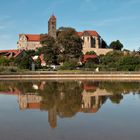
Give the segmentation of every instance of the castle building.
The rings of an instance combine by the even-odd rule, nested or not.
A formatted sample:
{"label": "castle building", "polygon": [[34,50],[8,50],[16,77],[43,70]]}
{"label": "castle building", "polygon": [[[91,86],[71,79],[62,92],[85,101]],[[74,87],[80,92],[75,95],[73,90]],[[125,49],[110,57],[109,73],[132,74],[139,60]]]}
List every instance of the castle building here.
{"label": "castle building", "polygon": [[[100,35],[95,31],[91,30],[86,30],[82,32],[77,32],[77,33],[81,38],[83,41],[83,53],[86,54],[86,52],[94,51],[97,55],[99,55],[104,54],[104,55],[109,52],[113,50],[111,49],[105,48],[101,48],[102,44],[102,40]],[[38,48],[42,47],[41,43],[40,42],[40,34],[20,34],[19,36],[19,40],[17,44],[18,49],[21,50],[36,50]],[[57,37],[56,30],[57,32],[57,20],[55,16],[53,15],[52,15],[49,20],[48,23],[48,35],[56,39]]]}

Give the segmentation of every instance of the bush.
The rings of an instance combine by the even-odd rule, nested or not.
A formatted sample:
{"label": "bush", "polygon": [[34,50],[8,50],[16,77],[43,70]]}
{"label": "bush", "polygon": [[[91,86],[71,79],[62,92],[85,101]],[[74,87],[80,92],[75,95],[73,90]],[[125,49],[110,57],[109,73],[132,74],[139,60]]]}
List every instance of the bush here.
{"label": "bush", "polygon": [[91,52],[87,52],[86,55],[95,55],[97,54],[93,51],[89,51]]}
{"label": "bush", "polygon": [[88,60],[85,64],[85,66],[84,66],[86,70],[95,70],[96,67],[97,69],[97,64],[95,63],[93,59],[88,59]]}
{"label": "bush", "polygon": [[122,58],[119,63],[119,69],[125,71],[134,71],[140,69],[139,65],[140,67],[140,57],[134,56],[126,56]]}
{"label": "bush", "polygon": [[76,69],[77,65],[77,61],[75,60],[71,60],[73,61],[64,62],[63,66],[60,67],[61,70],[72,70]]}
{"label": "bush", "polygon": [[0,66],[0,72],[18,72],[20,70],[16,67],[8,66]]}

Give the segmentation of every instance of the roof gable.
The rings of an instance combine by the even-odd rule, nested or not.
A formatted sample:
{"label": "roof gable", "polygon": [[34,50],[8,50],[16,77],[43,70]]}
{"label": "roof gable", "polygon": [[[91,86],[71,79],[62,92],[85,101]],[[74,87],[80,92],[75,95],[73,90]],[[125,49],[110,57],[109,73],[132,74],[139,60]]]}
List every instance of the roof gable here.
{"label": "roof gable", "polygon": [[96,31],[92,30],[86,30],[86,32],[85,30],[83,34],[85,35],[94,36],[98,37],[99,35]]}
{"label": "roof gable", "polygon": [[99,37],[99,35],[96,31],[92,30],[86,30],[82,32],[77,32],[77,34],[79,37],[86,36],[92,36]]}

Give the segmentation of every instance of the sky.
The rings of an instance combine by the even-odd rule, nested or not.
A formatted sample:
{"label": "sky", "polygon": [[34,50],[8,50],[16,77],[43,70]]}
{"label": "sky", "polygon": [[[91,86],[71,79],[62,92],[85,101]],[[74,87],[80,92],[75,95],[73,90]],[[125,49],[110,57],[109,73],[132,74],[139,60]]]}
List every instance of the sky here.
{"label": "sky", "polygon": [[140,0],[0,0],[0,49],[16,49],[17,47],[18,35],[23,33],[26,34],[39,34],[48,32],[48,21],[49,17],[53,14],[57,17],[57,28],[62,26],[67,27],[74,27],[77,31],[90,30],[96,30],[105,41],[109,44],[115,40],[120,40],[123,44],[125,49],[136,50],[140,47]]}

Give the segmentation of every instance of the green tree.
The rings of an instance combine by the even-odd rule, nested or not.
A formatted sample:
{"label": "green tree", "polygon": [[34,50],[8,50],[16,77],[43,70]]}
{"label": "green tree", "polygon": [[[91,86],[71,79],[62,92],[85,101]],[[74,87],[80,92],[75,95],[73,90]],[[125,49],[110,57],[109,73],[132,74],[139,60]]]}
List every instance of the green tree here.
{"label": "green tree", "polygon": [[36,52],[34,51],[36,50],[26,50],[26,53],[30,56],[34,56]]}
{"label": "green tree", "polygon": [[70,28],[68,28],[62,27],[58,29],[57,34],[57,41],[59,45],[60,52],[59,56],[59,60],[62,62],[69,61],[74,58],[75,59],[77,59],[77,62],[82,55],[82,41],[81,39],[77,34],[75,30],[76,29]]}
{"label": "green tree", "polygon": [[140,57],[138,56],[131,56],[127,55],[129,56],[125,56],[121,58],[120,57],[119,64],[119,70],[126,71],[132,71],[139,70],[140,68]]}
{"label": "green tree", "polygon": [[63,66],[60,67],[61,70],[72,70],[76,69],[77,65],[77,60],[75,59],[71,59],[71,61],[65,61],[63,65]]}
{"label": "green tree", "polygon": [[108,48],[108,46],[106,42],[102,39],[101,48]]}
{"label": "green tree", "polygon": [[123,57],[123,53],[120,51],[114,51],[110,52],[103,56],[100,56],[100,66],[99,64],[100,70],[110,71],[114,70],[112,71],[117,71],[119,66],[119,59]]}
{"label": "green tree", "polygon": [[95,60],[90,58],[90,60],[89,58],[85,64],[85,68],[95,69],[96,67],[96,65]]}
{"label": "green tree", "polygon": [[43,35],[41,35],[41,44],[44,46],[38,50],[39,52],[39,54],[44,54],[44,58],[46,62],[47,65],[56,64],[58,63],[58,58],[59,48],[54,38],[49,36]]}
{"label": "green tree", "polygon": [[0,66],[9,66],[10,61],[11,60],[6,58],[6,57],[0,57]]}
{"label": "green tree", "polygon": [[42,68],[41,67],[41,61],[39,57],[35,62],[35,65],[36,69]]}
{"label": "green tree", "polygon": [[111,42],[110,46],[109,47],[115,50],[121,50],[123,48],[123,44],[118,40],[116,41]]}
{"label": "green tree", "polygon": [[91,52],[86,52],[86,55],[95,55],[97,54],[93,51],[89,51]]}
{"label": "green tree", "polygon": [[20,56],[16,57],[14,62],[19,68],[24,69],[31,69],[31,66],[33,61],[30,55],[25,52],[23,53],[21,54],[23,55],[18,55]]}

